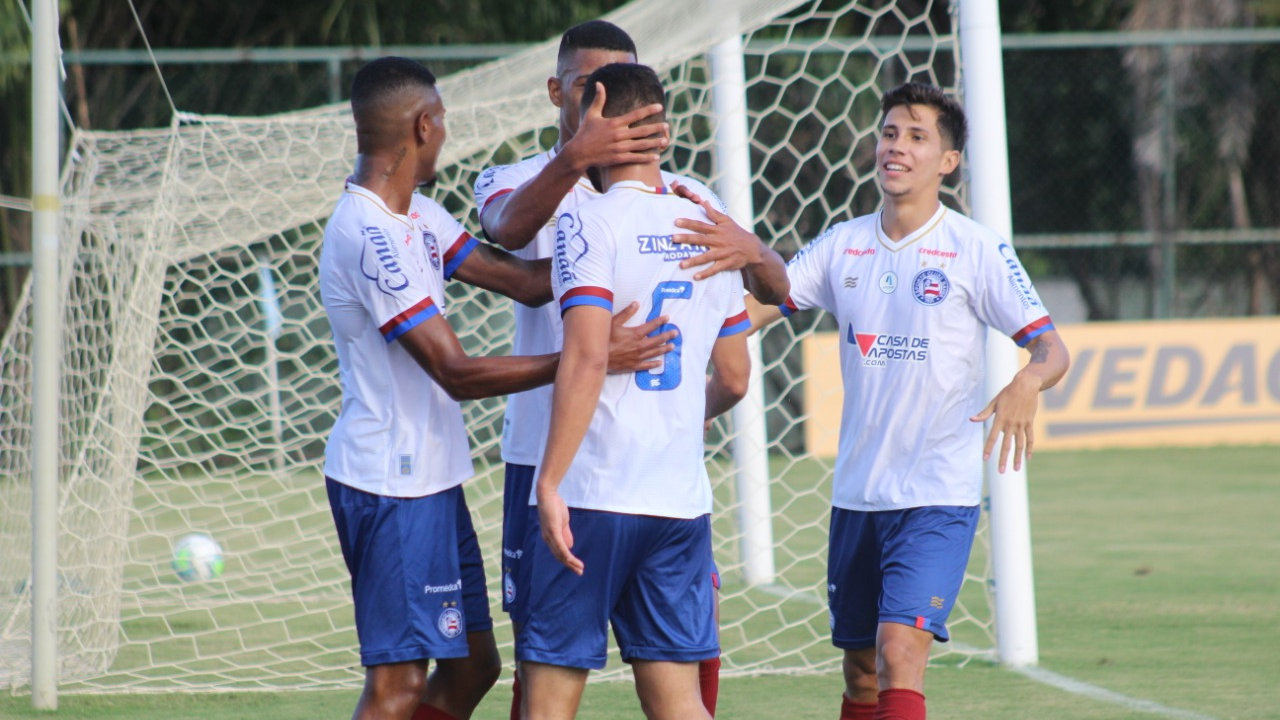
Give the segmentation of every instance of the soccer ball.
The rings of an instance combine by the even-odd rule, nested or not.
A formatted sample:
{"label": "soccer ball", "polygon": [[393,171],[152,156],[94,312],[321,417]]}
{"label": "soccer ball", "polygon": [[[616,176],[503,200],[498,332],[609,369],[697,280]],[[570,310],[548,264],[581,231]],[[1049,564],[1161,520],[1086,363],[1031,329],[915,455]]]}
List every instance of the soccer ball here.
{"label": "soccer ball", "polygon": [[222,549],[209,535],[198,533],[191,533],[180,538],[174,547],[172,568],[183,581],[204,581],[219,577],[223,573],[224,565]]}

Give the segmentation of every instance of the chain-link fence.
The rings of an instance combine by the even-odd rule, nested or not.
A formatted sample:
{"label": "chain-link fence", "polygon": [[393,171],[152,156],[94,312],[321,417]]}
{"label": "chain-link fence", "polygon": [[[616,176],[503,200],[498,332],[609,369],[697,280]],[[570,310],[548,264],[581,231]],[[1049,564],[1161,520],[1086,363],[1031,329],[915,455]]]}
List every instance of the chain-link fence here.
{"label": "chain-link fence", "polygon": [[1243,32],[1016,37],[1004,51],[1014,229],[1023,258],[1052,297],[1047,299],[1058,321],[1255,315],[1276,313],[1280,291],[1280,172],[1280,138],[1266,129],[1280,102],[1280,45],[1275,37]]}
{"label": "chain-link fence", "polygon": [[[1280,29],[1199,32],[1012,35],[1005,37],[1005,78],[1015,242],[1058,321],[1262,315],[1280,310],[1280,138],[1266,128],[1280,108]],[[389,52],[422,59],[441,76],[509,53],[519,45],[160,52],[163,86],[148,56],[138,51],[68,53],[66,89],[68,113],[76,123],[98,128],[161,126],[169,120],[168,91],[178,107],[194,112],[259,115],[342,101],[355,70],[371,57]],[[9,253],[0,258],[8,267],[26,264],[25,256]],[[6,267],[5,284],[13,288],[23,273]],[[778,246],[786,254],[806,238],[788,238]],[[857,38],[830,38],[827,47],[856,44]],[[851,213],[866,198],[843,198]],[[841,198],[827,198],[825,205],[839,207]]]}

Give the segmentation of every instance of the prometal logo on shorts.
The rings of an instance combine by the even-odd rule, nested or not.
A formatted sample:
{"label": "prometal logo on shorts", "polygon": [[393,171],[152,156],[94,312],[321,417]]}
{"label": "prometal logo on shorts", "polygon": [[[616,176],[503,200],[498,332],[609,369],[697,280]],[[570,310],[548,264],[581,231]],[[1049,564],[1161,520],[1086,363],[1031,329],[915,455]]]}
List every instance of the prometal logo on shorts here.
{"label": "prometal logo on shorts", "polygon": [[455,592],[460,591],[462,588],[461,578],[454,582],[444,585],[424,585],[424,594],[433,594]]}

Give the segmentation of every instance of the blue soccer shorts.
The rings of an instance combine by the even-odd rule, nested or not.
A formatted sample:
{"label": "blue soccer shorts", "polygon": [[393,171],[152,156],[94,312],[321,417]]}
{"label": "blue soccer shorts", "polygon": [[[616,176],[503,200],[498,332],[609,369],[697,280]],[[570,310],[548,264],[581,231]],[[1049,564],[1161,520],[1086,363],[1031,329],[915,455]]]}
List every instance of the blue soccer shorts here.
{"label": "blue soccer shorts", "polygon": [[720,656],[715,615],[715,590],[708,580],[713,570],[709,514],[689,520],[624,514],[570,508],[570,525],[574,538],[573,552],[585,563],[584,575],[579,577],[556,560],[543,540],[537,514],[531,515],[525,560],[530,563],[526,615],[517,644],[517,659],[574,668],[597,669],[605,667],[610,622],[624,661],[696,662]]}
{"label": "blue soccer shorts", "polygon": [[356,626],[364,666],[419,660],[466,657],[469,653],[467,633],[492,630],[485,576],[479,546],[461,486],[423,497],[401,498],[371,494],[326,478],[327,490],[343,556],[351,576]]}
{"label": "blue soccer shorts", "polygon": [[502,532],[502,573],[503,590],[502,609],[509,614],[515,623],[523,622],[523,600],[528,583],[527,570],[528,564],[522,560],[525,552],[524,544],[531,515],[536,516],[536,508],[529,503],[536,477],[536,466],[507,463],[505,467]]}
{"label": "blue soccer shorts", "polygon": [[879,623],[900,623],[931,632],[939,642],[949,641],[946,622],[963,582],[979,516],[979,507],[930,506],[899,510],[864,512],[833,508],[830,528],[828,592],[833,645],[843,649],[874,648]]}

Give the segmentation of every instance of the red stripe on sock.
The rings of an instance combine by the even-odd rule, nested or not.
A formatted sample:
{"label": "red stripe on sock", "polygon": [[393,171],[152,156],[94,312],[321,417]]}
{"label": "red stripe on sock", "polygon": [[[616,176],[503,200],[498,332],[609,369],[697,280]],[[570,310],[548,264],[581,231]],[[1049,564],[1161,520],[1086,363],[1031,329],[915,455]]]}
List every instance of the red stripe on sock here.
{"label": "red stripe on sock", "polygon": [[714,718],[718,700],[719,676],[721,665],[720,657],[699,661],[699,683],[702,702],[708,713]]}
{"label": "red stripe on sock", "polygon": [[457,720],[453,716],[440,709],[424,703],[419,705],[412,716],[411,720]]}
{"label": "red stripe on sock", "polygon": [[873,720],[926,720],[925,696],[918,692],[912,690],[895,688],[881,691],[878,696],[878,704]]}
{"label": "red stripe on sock", "polygon": [[840,720],[874,720],[877,704],[871,703],[859,703],[842,694],[842,702]]}
{"label": "red stripe on sock", "polygon": [[521,720],[522,688],[520,680],[519,672],[514,673],[512,702],[509,716],[510,720]]}

